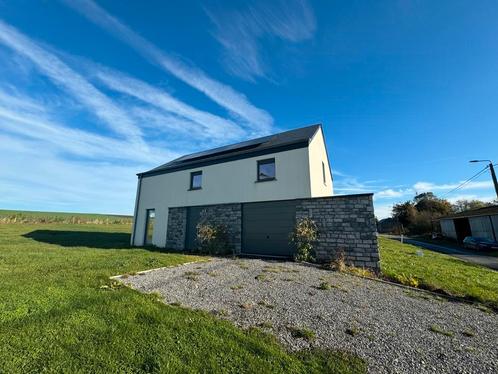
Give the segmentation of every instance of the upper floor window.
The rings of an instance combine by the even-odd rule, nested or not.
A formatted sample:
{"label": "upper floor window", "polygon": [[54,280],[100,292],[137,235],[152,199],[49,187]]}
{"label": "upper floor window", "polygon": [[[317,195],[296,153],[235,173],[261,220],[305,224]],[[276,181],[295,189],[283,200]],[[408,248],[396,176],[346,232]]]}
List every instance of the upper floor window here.
{"label": "upper floor window", "polygon": [[323,161],[322,162],[322,169],[323,183],[326,184],[326,178],[325,165]]}
{"label": "upper floor window", "polygon": [[198,171],[194,172],[191,172],[190,177],[190,190],[194,190],[201,189],[202,187],[202,171]]}
{"label": "upper floor window", "polygon": [[274,158],[270,158],[272,159],[259,160],[257,164],[257,180],[259,181],[274,180],[276,175],[275,160]]}

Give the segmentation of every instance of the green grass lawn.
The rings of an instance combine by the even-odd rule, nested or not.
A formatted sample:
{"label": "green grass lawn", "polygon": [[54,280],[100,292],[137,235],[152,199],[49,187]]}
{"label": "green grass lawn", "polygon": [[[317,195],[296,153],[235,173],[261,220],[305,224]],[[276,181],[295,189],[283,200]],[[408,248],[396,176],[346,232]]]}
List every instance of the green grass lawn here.
{"label": "green grass lawn", "polygon": [[[481,266],[472,264],[447,255],[438,253],[409,244],[402,244],[398,241],[379,237],[382,274],[388,278],[404,283],[409,283],[410,278],[416,280],[422,288],[443,292],[450,295],[477,301],[486,304],[498,310],[498,272]],[[416,252],[424,254],[419,256]]]}
{"label": "green grass lawn", "polygon": [[53,212],[27,211],[7,210],[0,209],[0,223],[29,223],[33,224],[44,223],[97,223],[101,222],[127,224],[131,224],[132,220],[132,216],[99,214],[81,213]]}
{"label": "green grass lawn", "polygon": [[79,372],[104,373],[156,372],[177,373],[205,372],[228,373],[261,373],[270,372],[293,373],[333,372],[346,373],[361,373],[366,371],[365,363],[360,359],[343,353],[318,351],[289,353],[270,336],[257,330],[243,331],[206,313],[165,305],[154,295],[145,295],[125,287],[113,286],[109,278],[113,275],[193,261],[198,257],[128,247],[130,225],[0,224],[0,373]]}

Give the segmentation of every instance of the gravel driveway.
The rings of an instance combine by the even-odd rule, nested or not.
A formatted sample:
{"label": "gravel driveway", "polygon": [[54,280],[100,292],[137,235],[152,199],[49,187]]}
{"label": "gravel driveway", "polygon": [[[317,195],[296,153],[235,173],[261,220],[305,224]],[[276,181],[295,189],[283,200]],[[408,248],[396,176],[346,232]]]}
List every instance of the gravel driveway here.
{"label": "gravel driveway", "polygon": [[353,352],[367,360],[370,373],[498,373],[498,315],[466,304],[447,301],[428,294],[370,280],[290,262],[280,262],[249,259],[237,260],[217,258],[205,263],[193,263],[171,268],[160,269],[133,276],[121,277],[122,281],[143,292],[159,292],[167,303],[177,303],[190,308],[207,310],[242,327],[257,326],[275,335],[287,347],[295,350],[310,347],[325,347]]}

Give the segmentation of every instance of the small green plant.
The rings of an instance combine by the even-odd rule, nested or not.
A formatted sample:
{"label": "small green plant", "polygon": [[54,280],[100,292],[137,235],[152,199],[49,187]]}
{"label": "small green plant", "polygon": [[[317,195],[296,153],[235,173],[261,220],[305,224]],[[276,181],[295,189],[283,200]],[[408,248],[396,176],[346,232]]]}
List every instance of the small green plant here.
{"label": "small green plant", "polygon": [[351,267],[347,267],[347,272],[348,272],[355,275],[367,278],[375,278],[376,276],[374,272],[367,268],[361,267],[349,266]]}
{"label": "small green plant", "polygon": [[274,309],[274,305],[271,304],[263,300],[262,300],[258,302],[258,305],[265,307],[269,309]]}
{"label": "small green plant", "polygon": [[221,309],[216,311],[213,313],[219,316],[226,317],[230,314],[229,311],[228,311],[224,309]]}
{"label": "small green plant", "polygon": [[268,282],[270,281],[266,274],[262,273],[258,275],[254,278],[257,280],[263,282]]}
{"label": "small green plant", "polygon": [[280,273],[282,271],[280,267],[275,266],[265,266],[262,271],[268,273]]}
{"label": "small green plant", "polygon": [[266,329],[270,329],[274,326],[269,322],[262,322],[257,325],[260,327]]}
{"label": "small green plant", "polygon": [[240,267],[239,268],[243,269],[247,269],[249,268],[248,264],[244,262],[239,260],[240,261],[236,261],[235,264]]}
{"label": "small green plant", "polygon": [[356,336],[360,333],[360,329],[356,326],[354,325],[344,331],[347,332],[345,333],[353,337]]}
{"label": "small green plant", "polygon": [[318,231],[316,223],[309,217],[305,217],[297,222],[293,232],[291,235],[291,242],[296,245],[296,253],[294,257],[296,261],[314,261],[313,245],[316,241],[318,237]]}
{"label": "small green plant", "polygon": [[184,277],[189,280],[196,281],[197,281],[200,274],[198,272],[192,271],[188,271],[184,273]]}
{"label": "small green plant", "polygon": [[201,253],[212,255],[224,255],[232,253],[232,248],[229,242],[229,234],[227,226],[222,224],[215,224],[209,223],[205,220],[196,226],[197,231],[197,240],[200,244],[199,249]]}
{"label": "small green plant", "polygon": [[332,286],[330,283],[326,282],[321,282],[319,286],[317,288],[321,290],[329,290],[333,287]]}
{"label": "small green plant", "polygon": [[347,268],[346,262],[345,259],[345,255],[344,251],[341,250],[336,252],[334,259],[331,264],[330,267],[334,270],[338,271],[339,272],[345,272]]}
{"label": "small green plant", "polygon": [[100,290],[113,291],[121,288],[125,286],[121,283],[116,281],[113,281],[109,284],[111,285],[102,285],[98,288],[102,289]]}
{"label": "small green plant", "polygon": [[239,290],[243,288],[243,286],[239,284],[238,285],[234,285],[230,286],[230,289],[235,290]]}
{"label": "small green plant", "polygon": [[309,342],[313,341],[316,337],[316,333],[308,328],[302,327],[291,326],[287,326],[287,328],[291,334],[292,337],[297,338],[301,338]]}
{"label": "small green plant", "polygon": [[435,324],[430,326],[429,330],[432,332],[444,335],[450,337],[454,336],[454,333],[450,331],[445,330],[439,326]]}
{"label": "small green plant", "polygon": [[209,271],[207,274],[212,277],[216,277],[220,275],[216,272],[214,271]]}
{"label": "small green plant", "polygon": [[414,277],[410,275],[406,275],[403,273],[401,274],[399,274],[395,276],[396,281],[404,285],[417,288],[418,286],[419,288],[419,280]]}
{"label": "small green plant", "polygon": [[473,337],[477,334],[472,330],[470,329],[466,329],[461,333],[465,336],[469,337]]}

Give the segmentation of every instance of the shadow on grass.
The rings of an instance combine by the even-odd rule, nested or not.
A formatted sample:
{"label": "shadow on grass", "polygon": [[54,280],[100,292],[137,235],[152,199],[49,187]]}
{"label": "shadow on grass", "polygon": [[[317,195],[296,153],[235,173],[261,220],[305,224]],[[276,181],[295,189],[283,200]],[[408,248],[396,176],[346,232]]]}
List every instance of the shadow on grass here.
{"label": "shadow on grass", "polygon": [[107,249],[130,249],[130,233],[112,232],[86,231],[42,230],[36,230],[23,235],[24,237],[35,240],[40,242],[68,247],[85,247]]}

